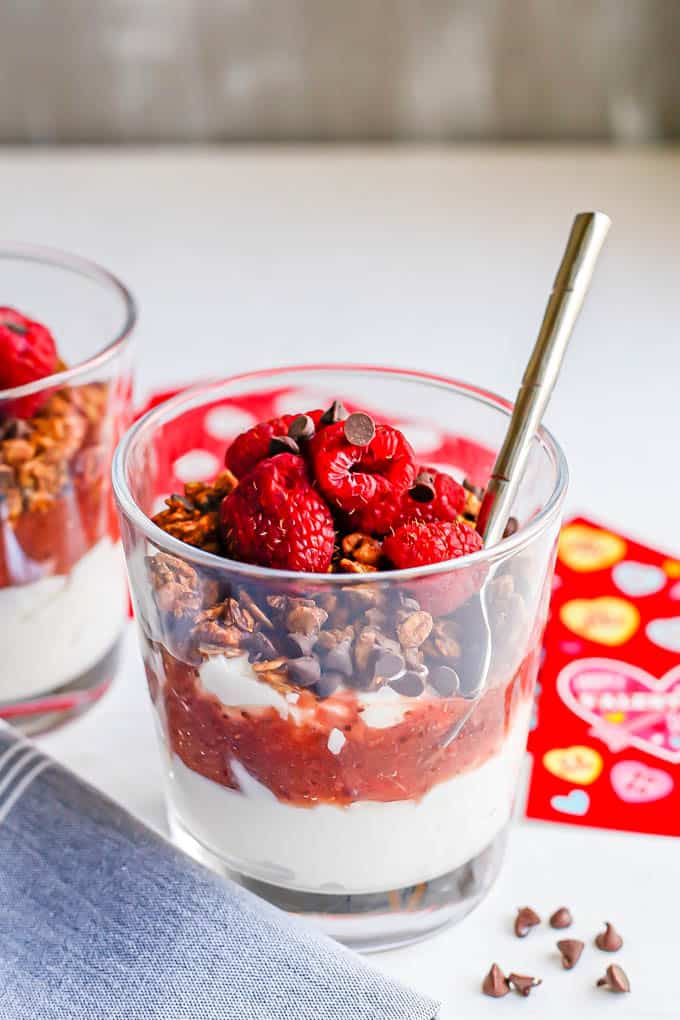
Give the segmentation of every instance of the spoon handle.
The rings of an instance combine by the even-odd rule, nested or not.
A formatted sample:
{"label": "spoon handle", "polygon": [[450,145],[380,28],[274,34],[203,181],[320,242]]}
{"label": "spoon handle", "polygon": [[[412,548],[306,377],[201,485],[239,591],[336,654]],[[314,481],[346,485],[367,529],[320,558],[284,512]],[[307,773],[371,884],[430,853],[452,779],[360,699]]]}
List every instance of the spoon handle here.
{"label": "spoon handle", "polygon": [[611,224],[609,217],[601,212],[583,212],[575,217],[565,251],[553,285],[537,340],[525,371],[506,435],[495,464],[480,512],[477,527],[487,546],[494,544],[502,538],[526,464],[532,440],[540,424],[557,379],[572,331],[581,309],[593,275],[597,259]]}

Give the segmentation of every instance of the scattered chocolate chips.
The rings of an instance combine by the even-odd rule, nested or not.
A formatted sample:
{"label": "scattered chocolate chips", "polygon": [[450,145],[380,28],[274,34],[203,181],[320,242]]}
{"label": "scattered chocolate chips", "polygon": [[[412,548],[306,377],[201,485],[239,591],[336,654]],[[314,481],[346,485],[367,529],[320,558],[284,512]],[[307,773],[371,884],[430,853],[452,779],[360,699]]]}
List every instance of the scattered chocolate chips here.
{"label": "scattered chocolate chips", "polygon": [[343,676],[337,672],[324,672],[316,684],[315,689],[318,696],[323,699],[332,695],[343,682]]}
{"label": "scattered chocolate chips", "polygon": [[557,942],[557,947],[561,955],[563,969],[571,970],[578,963],[584,948],[584,942],[574,939],[568,939],[566,940],[561,940]]}
{"label": "scattered chocolate chips", "polygon": [[332,648],[328,652],[324,661],[324,671],[336,672],[344,676],[349,677],[353,674],[354,667],[352,658],[350,641],[348,639],[339,642]]}
{"label": "scattered chocolate chips", "polygon": [[540,924],[541,920],[538,914],[531,907],[524,907],[519,909],[514,924],[514,932],[517,937],[522,938],[527,936],[531,928]]}
{"label": "scattered chocolate chips", "polygon": [[623,939],[611,923],[605,921],[605,931],[597,935],[595,941],[596,946],[601,950],[607,952],[617,952],[623,945]]}
{"label": "scattered chocolate chips", "polygon": [[497,998],[503,997],[510,993],[510,987],[507,979],[498,965],[494,963],[485,977],[482,984],[482,993],[490,997]]}
{"label": "scattered chocolate chips", "polygon": [[288,436],[297,442],[310,440],[315,435],[315,425],[313,420],[309,415],[303,414],[297,416],[291,423],[288,430]]}
{"label": "scattered chocolate chips", "polygon": [[284,436],[272,436],[269,447],[269,455],[274,456],[283,453],[290,453],[300,455],[300,449],[295,439],[288,435]]}
{"label": "scattered chocolate chips", "polygon": [[424,680],[422,675],[413,671],[407,671],[401,676],[391,682],[390,686],[397,692],[405,696],[412,697],[418,697],[424,691]]}
{"label": "scattered chocolate chips", "polygon": [[422,470],[417,474],[414,484],[409,491],[409,496],[418,503],[430,503],[434,498],[436,493],[434,481],[434,475],[428,471]]}
{"label": "scattered chocolate chips", "polygon": [[511,973],[508,977],[508,982],[518,993],[524,997],[528,997],[533,989],[541,984],[542,980],[536,977]]}
{"label": "scattered chocolate chips", "polygon": [[372,418],[367,414],[363,412],[354,412],[347,417],[344,426],[344,431],[345,437],[349,443],[358,446],[365,446],[369,445],[375,436],[376,430],[375,424]]}
{"label": "scattered chocolate chips", "polygon": [[443,697],[453,697],[458,693],[460,685],[460,680],[458,674],[454,668],[446,665],[439,665],[430,670],[429,682],[438,694]]}
{"label": "scattered chocolate chips", "polygon": [[597,987],[605,987],[610,991],[616,993],[629,993],[631,989],[629,980],[626,974],[620,966],[614,965],[610,965],[607,969],[605,976],[601,978],[597,981]]}
{"label": "scattered chocolate chips", "polygon": [[560,907],[552,914],[549,920],[550,926],[555,929],[564,929],[570,926],[573,922],[573,918],[570,910],[566,907]]}
{"label": "scattered chocolate chips", "polygon": [[344,420],[348,417],[348,413],[340,401],[334,400],[331,405],[320,418],[320,425],[330,425]]}
{"label": "scattered chocolate chips", "polygon": [[516,533],[519,527],[519,521],[514,517],[510,517],[507,522],[505,529],[504,528],[503,538],[509,537]]}
{"label": "scattered chocolate chips", "polygon": [[288,661],[288,678],[289,682],[302,687],[310,687],[318,684],[321,678],[321,672],[319,660],[315,657],[311,656],[303,656]]}

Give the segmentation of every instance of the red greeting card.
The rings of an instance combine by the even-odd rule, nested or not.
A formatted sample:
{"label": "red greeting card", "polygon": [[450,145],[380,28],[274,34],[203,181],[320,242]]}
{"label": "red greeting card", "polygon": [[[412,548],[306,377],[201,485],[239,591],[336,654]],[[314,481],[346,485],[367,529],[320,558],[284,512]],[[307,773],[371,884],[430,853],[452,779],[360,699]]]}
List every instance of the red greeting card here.
{"label": "red greeting card", "polygon": [[545,655],[538,686],[536,708],[529,744],[533,765],[526,811],[527,817],[572,824],[667,835],[680,835],[680,562],[588,521],[579,518],[566,525],[561,534],[550,618],[545,637]]}

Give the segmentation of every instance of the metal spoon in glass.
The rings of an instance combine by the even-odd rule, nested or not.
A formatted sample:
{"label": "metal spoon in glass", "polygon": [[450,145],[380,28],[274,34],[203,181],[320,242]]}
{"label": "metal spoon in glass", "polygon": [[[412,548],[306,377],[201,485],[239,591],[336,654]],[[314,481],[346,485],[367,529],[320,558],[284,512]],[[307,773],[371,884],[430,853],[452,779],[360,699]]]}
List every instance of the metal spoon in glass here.
{"label": "metal spoon in glass", "polygon": [[[575,217],[547,306],[537,340],[525,371],[503,444],[498,454],[481,507],[477,526],[487,549],[502,539],[527,462],[532,441],[539,427],[559,374],[568,343],[591,282],[598,257],[611,224],[609,217],[601,212],[583,212]],[[491,567],[478,594],[464,608],[467,642],[476,647],[477,654],[468,659],[468,667],[478,678],[469,709],[441,741],[441,746],[447,746],[462,729],[487,685],[492,655],[492,638],[488,609],[490,586],[496,570]]]}

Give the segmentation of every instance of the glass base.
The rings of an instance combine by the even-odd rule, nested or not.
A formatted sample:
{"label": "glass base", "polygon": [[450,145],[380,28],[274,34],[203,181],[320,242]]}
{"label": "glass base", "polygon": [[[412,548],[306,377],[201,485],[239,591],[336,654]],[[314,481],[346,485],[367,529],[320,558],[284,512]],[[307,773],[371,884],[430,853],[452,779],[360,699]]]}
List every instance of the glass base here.
{"label": "glass base", "polygon": [[225,860],[207,848],[188,832],[170,807],[168,820],[172,838],[181,849],[215,872],[236,882],[279,908],[313,922],[334,939],[359,952],[370,953],[404,946],[423,939],[445,927],[458,922],[477,906],[486,895],[499,873],[505,849],[507,828],[503,829],[487,847],[470,860],[444,875],[414,886],[368,894],[333,894],[298,891],[257,880],[233,870]]}
{"label": "glass base", "polygon": [[87,711],[106,693],[117,670],[121,658],[122,638],[119,638],[112,648],[93,666],[78,677],[56,689],[23,701],[0,702],[0,717],[28,736],[36,735],[57,727]]}

